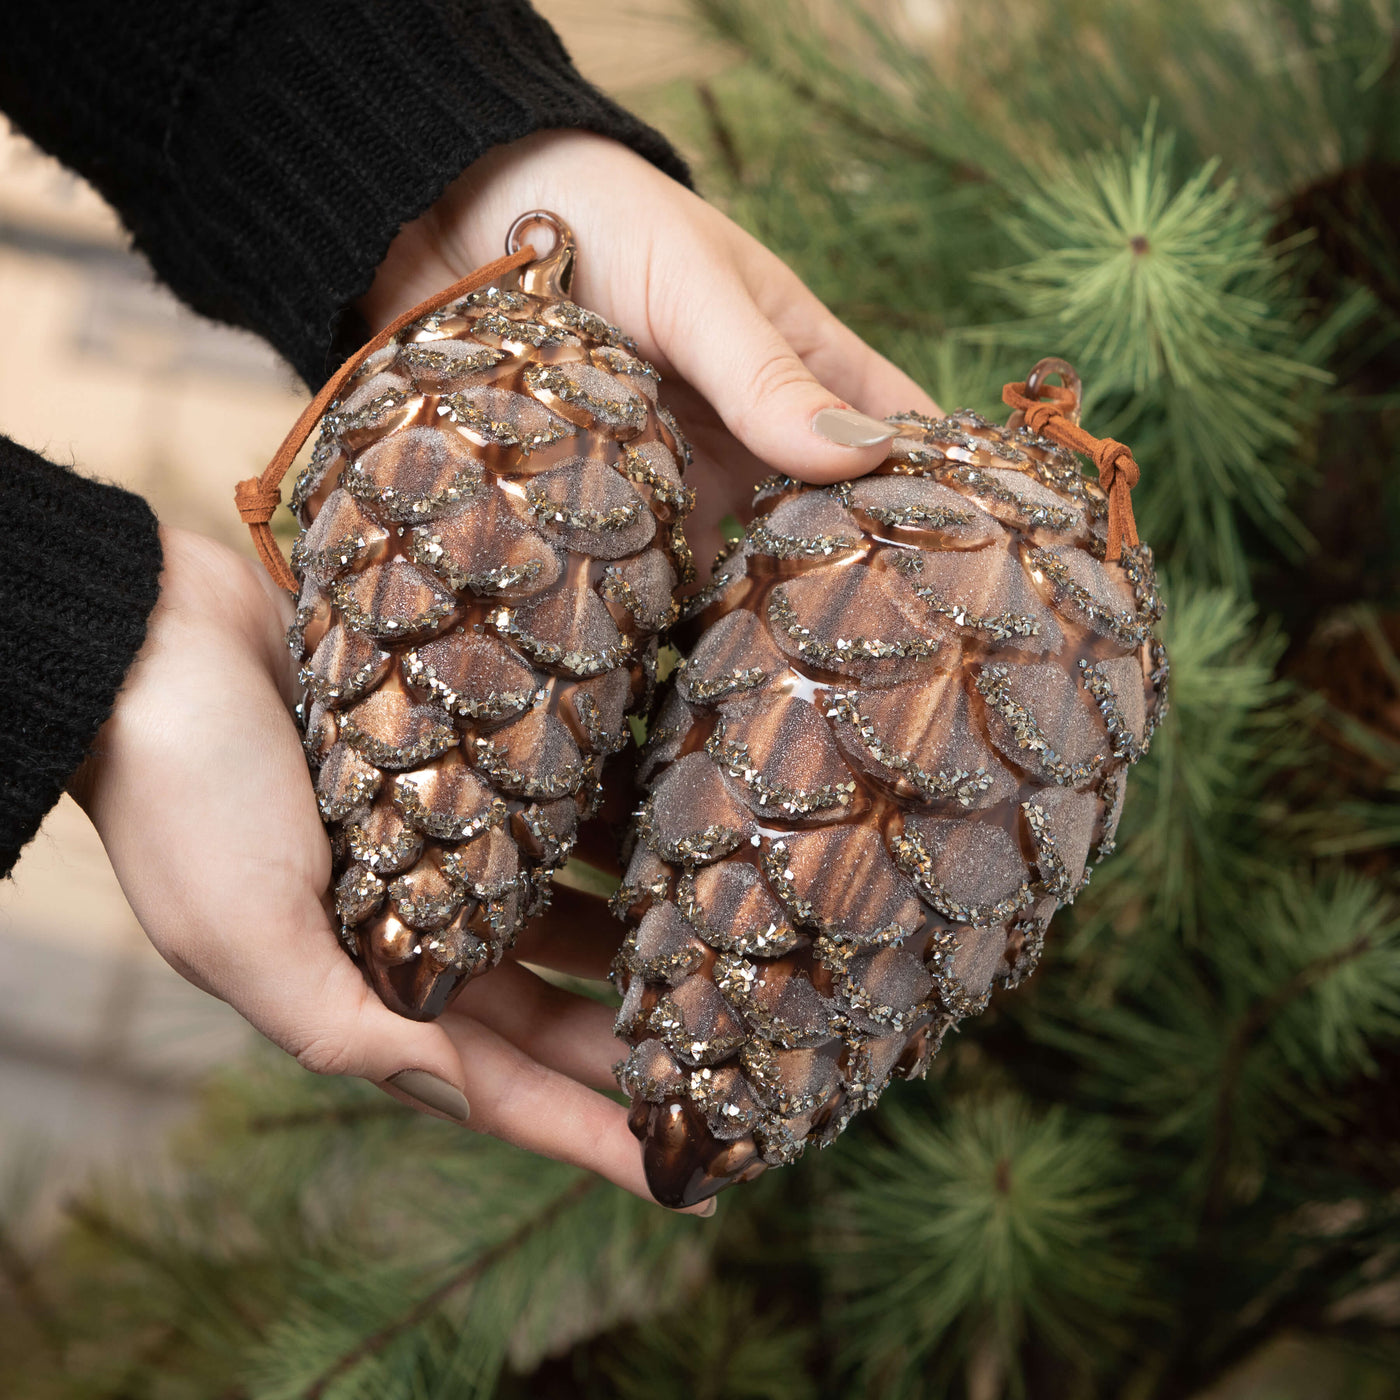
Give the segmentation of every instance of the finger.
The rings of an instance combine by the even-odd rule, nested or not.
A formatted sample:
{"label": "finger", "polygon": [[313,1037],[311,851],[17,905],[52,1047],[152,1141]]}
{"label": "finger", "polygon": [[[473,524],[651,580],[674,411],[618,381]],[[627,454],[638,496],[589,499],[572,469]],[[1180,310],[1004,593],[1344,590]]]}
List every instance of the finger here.
{"label": "finger", "polygon": [[554,986],[518,963],[507,960],[486,977],[470,983],[455,1000],[446,1020],[465,1015],[490,1028],[531,1059],[580,1083],[606,1091],[618,1090],[612,1067],[627,1054],[627,1048],[614,1034],[615,1011],[608,1006]]}
{"label": "finger", "polygon": [[748,287],[752,289],[756,304],[798,354],[815,377],[854,406],[881,420],[892,413],[912,411],[932,416],[942,415],[937,404],[913,379],[863,341],[856,333],[838,319],[792,270],[755,240],[747,239],[740,257]]}
{"label": "finger", "polygon": [[721,525],[728,517],[749,518],[754,487],[773,470],[735,440],[711,406],[685,381],[677,377],[665,380],[664,399],[682,424],[693,450],[693,461],[686,473],[687,482],[695,488],[695,505],[684,521],[685,535],[694,551],[701,580],[705,580],[723,540]]}
{"label": "finger", "polygon": [[[696,262],[676,261],[674,253],[667,253],[667,277],[656,279],[663,299],[650,318],[660,349],[674,368],[710,402],[734,437],[770,467],[807,481],[822,482],[863,474],[883,461],[895,432],[886,425],[859,411],[821,383],[755,303],[733,264],[697,247]],[[675,277],[676,266],[687,269],[687,275]]]}
{"label": "finger", "polygon": [[545,916],[531,921],[521,933],[513,951],[515,960],[543,966],[568,975],[594,980],[605,980],[626,931],[602,899],[556,883],[551,905]]}
{"label": "finger", "polygon": [[[463,1064],[467,1092],[473,1103],[473,1127],[526,1150],[590,1170],[646,1201],[655,1201],[646,1184],[639,1143],[628,1128],[626,1108],[527,1057],[492,1029],[468,1017],[449,1017],[445,1023]],[[703,1205],[683,1213],[706,1214]]]}
{"label": "finger", "polygon": [[[258,933],[240,939],[233,949],[224,942],[222,954],[203,959],[203,978],[215,995],[228,1002],[266,1036],[314,1073],[361,1077],[382,1084],[407,1071],[417,1071],[464,1095],[461,1064],[450,1038],[439,1024],[411,1021],[388,1010],[338,944],[318,901],[310,899],[278,918],[266,910]],[[459,1101],[419,1079],[405,1079],[394,1096],[410,1100],[417,1106],[465,1122],[469,1112],[469,1095]]]}
{"label": "finger", "polygon": [[938,403],[909,376],[867,344],[812,297],[809,321],[793,317],[788,336],[810,370],[833,390],[872,416],[883,419],[895,413],[913,412],[932,417],[943,416]]}

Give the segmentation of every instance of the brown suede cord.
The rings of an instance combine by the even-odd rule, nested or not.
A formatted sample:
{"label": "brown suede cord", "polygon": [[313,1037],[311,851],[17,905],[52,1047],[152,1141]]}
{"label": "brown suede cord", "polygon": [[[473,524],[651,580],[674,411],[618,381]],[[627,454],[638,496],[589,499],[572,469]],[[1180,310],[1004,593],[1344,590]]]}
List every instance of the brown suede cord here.
{"label": "brown suede cord", "polygon": [[297,581],[272,532],[269,522],[281,502],[280,486],[297,455],[321,417],[365,359],[384,347],[404,328],[421,317],[482,288],[507,273],[528,264],[537,257],[533,247],[527,244],[515,253],[479,268],[399,316],[375,335],[337,370],[308,404],[261,475],[238,483],[233,496],[241,518],[249,527],[257,554],[273,581],[288,592],[297,592]]}
{"label": "brown suede cord", "polygon": [[1139,542],[1131,501],[1131,488],[1139,482],[1140,470],[1129,448],[1116,440],[1095,438],[1065,415],[1077,407],[1078,396],[1072,389],[1044,384],[1040,386],[1041,399],[1030,398],[1025,382],[1014,382],[1003,386],[1002,399],[1006,405],[1023,413],[1025,426],[1056,443],[1091,458],[1097,470],[1099,483],[1108,495],[1107,543],[1106,558],[1111,561],[1120,561],[1123,543],[1136,547]]}

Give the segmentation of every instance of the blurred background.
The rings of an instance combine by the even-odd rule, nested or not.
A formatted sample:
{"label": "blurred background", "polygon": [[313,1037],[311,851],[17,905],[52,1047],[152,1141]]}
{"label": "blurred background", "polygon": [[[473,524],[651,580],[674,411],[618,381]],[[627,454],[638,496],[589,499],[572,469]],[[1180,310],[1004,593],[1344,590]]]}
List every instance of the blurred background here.
{"label": "blurred background", "polygon": [[[1055,925],[1044,967],[950,1042],[925,1085],[900,1086],[835,1149],[727,1195],[704,1229],[400,1110],[363,1085],[316,1080],[261,1049],[236,1016],[178,979],[145,944],[85,817],[63,801],[0,894],[0,1368],[17,1396],[206,1397],[892,1397],[1336,1400],[1400,1395],[1400,926],[1394,858],[1400,829],[1400,19],[1395,0],[1178,0],[540,0],[583,73],[662,128],[694,163],[700,189],[782,254],[835,311],[938,395],[1000,419],[999,387],[1046,353],[1066,355],[1085,376],[1089,425],[1131,443],[1144,469],[1137,516],[1165,571],[1175,712],[1133,778],[1118,854]],[[163,518],[247,548],[231,485],[263,466],[305,398],[287,369],[256,339],[199,320],[155,285],[100,198],[0,126],[0,427],[23,443],[146,494]]]}

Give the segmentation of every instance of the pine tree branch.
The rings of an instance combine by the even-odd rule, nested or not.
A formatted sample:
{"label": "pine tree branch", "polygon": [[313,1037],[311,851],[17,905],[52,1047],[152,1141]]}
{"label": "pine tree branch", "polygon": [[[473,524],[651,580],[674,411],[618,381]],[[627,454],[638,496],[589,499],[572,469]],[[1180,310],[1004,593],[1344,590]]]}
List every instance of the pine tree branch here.
{"label": "pine tree branch", "polygon": [[[1367,932],[1345,946],[1305,965],[1267,995],[1254,1002],[1241,1016],[1231,1036],[1222,1065],[1213,1118],[1213,1142],[1201,1215],[1202,1227],[1181,1294],[1182,1302],[1170,1344],[1163,1350],[1167,1359],[1156,1377],[1150,1393],[1160,1399],[1197,1392],[1225,1369],[1220,1354],[1210,1352],[1207,1342],[1212,1323],[1219,1322],[1216,1297],[1219,1239],[1225,1212],[1228,1170],[1233,1141],[1233,1108],[1249,1053],[1276,1015],[1330,973],[1372,949],[1374,938]],[[1238,1360],[1238,1348],[1227,1346],[1228,1355]]]}
{"label": "pine tree branch", "polygon": [[1232,1035],[1223,1062],[1213,1118],[1212,1150],[1204,1199],[1203,1218],[1212,1233],[1224,1216],[1227,1174],[1233,1142],[1233,1107],[1248,1055],[1255,1042],[1281,1010],[1333,971],[1371,950],[1374,940],[1368,932],[1349,944],[1307,964],[1268,995],[1252,1004],[1241,1018]]}
{"label": "pine tree branch", "polygon": [[[75,1224],[102,1240],[113,1245],[132,1258],[163,1274],[183,1289],[188,1284],[169,1260],[141,1236],[117,1223],[106,1213],[77,1198],[71,1198],[64,1203],[64,1211]],[[262,1322],[245,1307],[232,1292],[222,1294],[221,1299],[251,1333],[261,1332]]]}
{"label": "pine tree branch", "polygon": [[525,1241],[601,1185],[599,1177],[582,1177],[509,1235],[454,1273],[402,1314],[364,1338],[332,1364],[303,1394],[303,1400],[321,1400],[332,1383],[358,1364],[379,1354],[400,1334],[425,1320],[453,1293],[471,1284],[496,1263],[510,1255]]}
{"label": "pine tree branch", "polygon": [[28,1315],[45,1346],[57,1360],[62,1360],[64,1349],[64,1331],[57,1314],[48,1301],[38,1283],[32,1266],[1,1223],[0,1226],[0,1275],[6,1279],[22,1311]]}
{"label": "pine tree branch", "polygon": [[179,1344],[188,1338],[183,1321],[167,1326],[149,1343],[138,1351],[128,1364],[123,1374],[113,1387],[103,1395],[102,1400],[132,1400],[141,1395],[145,1385],[153,1371],[157,1372],[164,1361],[174,1353]]}
{"label": "pine tree branch", "polygon": [[923,141],[910,134],[889,129],[870,122],[855,108],[818,92],[812,84],[795,74],[776,68],[760,59],[797,97],[825,116],[835,121],[845,130],[867,140],[882,144],[894,151],[944,168],[959,182],[977,184],[988,183],[992,178],[986,171],[970,163],[952,160],[933,143]]}
{"label": "pine tree branch", "polygon": [[[1387,61],[1375,85],[1378,88],[1400,87],[1400,32],[1396,32],[1393,37]],[[1367,164],[1374,161],[1378,153],[1378,146],[1383,138],[1383,124],[1377,121],[1368,136],[1366,155]]]}
{"label": "pine tree branch", "polygon": [[369,1120],[401,1116],[410,1111],[396,1101],[351,1106],[316,1107],[277,1114],[256,1115],[248,1121],[247,1129],[250,1133],[261,1134],[319,1126],[354,1126]]}
{"label": "pine tree branch", "polygon": [[165,1263],[151,1246],[137,1235],[118,1224],[106,1213],[97,1209],[81,1199],[75,1197],[67,1200],[63,1207],[64,1213],[78,1226],[104,1241],[115,1245],[133,1258],[159,1268],[165,1268]]}
{"label": "pine tree branch", "polygon": [[[1344,1288],[1356,1289],[1358,1266],[1355,1248],[1351,1241],[1342,1240],[1310,1252],[1286,1280],[1277,1300],[1264,1306],[1257,1318],[1242,1319],[1242,1325],[1213,1359],[1213,1380],[1226,1374],[1281,1334],[1346,1336],[1346,1324],[1338,1321],[1333,1311]],[[1358,1336],[1363,1345],[1374,1337]]]}
{"label": "pine tree branch", "polygon": [[736,186],[744,183],[745,169],[732,128],[724,114],[710,83],[702,81],[695,84],[697,97],[704,112],[711,139],[730,178]]}
{"label": "pine tree branch", "polygon": [[[788,65],[781,63],[754,42],[742,29],[724,21],[721,16],[711,12],[706,15],[711,27],[722,39],[738,48],[746,59],[771,75],[801,101],[838,124],[843,130],[907,156],[942,167],[961,183],[986,184],[993,178],[988,172],[969,162],[952,159],[936,143],[924,140],[911,133],[894,130],[870,120],[859,107],[819,91],[815,84]],[[707,13],[702,4],[701,14]]]}

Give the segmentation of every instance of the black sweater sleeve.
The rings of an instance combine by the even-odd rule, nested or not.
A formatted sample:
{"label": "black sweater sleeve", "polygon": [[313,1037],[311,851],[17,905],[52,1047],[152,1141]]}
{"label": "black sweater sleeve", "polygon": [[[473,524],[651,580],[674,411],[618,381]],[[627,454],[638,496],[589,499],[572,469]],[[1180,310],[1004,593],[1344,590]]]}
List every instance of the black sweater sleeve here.
{"label": "black sweater sleeve", "polygon": [[7,14],[0,54],[0,106],[35,141],[91,181],[117,209],[159,276],[196,311],[255,331],[270,341],[315,388],[356,340],[343,321],[347,307],[365,291],[397,228],[429,207],[451,179],[492,146],[550,127],[582,128],[620,139],[681,180],[686,168],[661,136],[603,96],[574,70],[558,38],[522,0],[127,0],[43,0]]}
{"label": "black sweater sleeve", "polygon": [[[398,227],[427,209],[452,179],[488,148],[549,127],[586,129],[623,141],[680,180],[689,177],[666,140],[582,80],[552,30],[521,0],[43,0],[7,9],[0,45],[0,109],[35,142],[88,179],[112,203],[157,274],[194,309],[264,336],[316,388],[364,334],[349,307],[366,290]],[[138,497],[76,476],[0,438],[0,516],[21,550],[1,576],[0,670],[6,689],[0,735],[0,875],[8,872],[109,714],[156,597],[161,556],[152,513]]]}
{"label": "black sweater sleeve", "polygon": [[118,488],[90,481],[0,437],[0,507],[5,523],[7,556],[0,585],[0,671],[5,689],[0,709],[0,873],[6,875],[83,758],[93,736],[110,713],[123,678],[145,635],[147,618],[156,601],[162,557],[155,517],[144,499]]}

